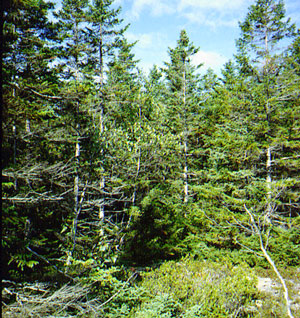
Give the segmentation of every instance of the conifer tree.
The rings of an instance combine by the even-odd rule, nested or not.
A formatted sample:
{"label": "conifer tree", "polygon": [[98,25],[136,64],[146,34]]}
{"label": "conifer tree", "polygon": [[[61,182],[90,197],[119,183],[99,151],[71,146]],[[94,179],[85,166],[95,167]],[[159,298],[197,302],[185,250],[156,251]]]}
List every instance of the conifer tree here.
{"label": "conifer tree", "polygon": [[[109,254],[116,239],[114,235],[117,232],[112,224],[117,224],[114,213],[108,213],[118,210],[116,203],[119,191],[114,189],[110,180],[112,178],[109,154],[112,150],[107,148],[111,140],[106,138],[110,135],[109,114],[109,105],[107,105],[103,95],[105,91],[104,73],[105,65],[109,60],[104,61],[104,57],[108,54],[112,54],[117,45],[115,40],[122,35],[123,30],[117,32],[116,27],[122,22],[117,19],[120,9],[115,10],[110,8],[114,1],[96,1],[90,6],[87,1],[81,1],[65,0],[61,9],[55,16],[59,19],[60,29],[60,35],[62,42],[60,60],[61,73],[65,80],[61,94],[64,98],[61,103],[61,120],[68,122],[65,133],[69,135],[69,145],[75,145],[74,168],[74,205],[71,230],[72,238],[68,248],[68,256],[67,263],[70,264],[73,256],[82,260],[91,257],[102,262],[101,258],[109,262]],[[106,221],[105,212],[106,207],[108,211]]]}
{"label": "conifer tree", "polygon": [[67,264],[69,264],[76,245],[77,223],[81,209],[81,197],[83,198],[85,194],[85,190],[80,181],[83,183],[86,181],[81,180],[80,175],[82,145],[82,139],[84,138],[85,131],[82,120],[85,112],[83,103],[85,92],[83,84],[86,78],[86,71],[85,69],[87,64],[88,50],[87,46],[84,40],[86,18],[87,0],[63,0],[62,7],[55,15],[58,20],[59,27],[60,51],[60,71],[61,77],[65,80],[61,94],[64,98],[61,104],[61,109],[64,110],[60,115],[64,117],[64,121],[68,123],[67,130],[63,133],[68,135],[68,141],[75,146],[74,157],[74,168],[73,191],[74,199],[72,229],[72,246],[68,252]]}
{"label": "conifer tree", "polygon": [[265,216],[266,220],[272,218],[272,214],[275,210],[274,199],[276,195],[273,186],[273,163],[276,156],[276,151],[280,143],[276,135],[276,131],[278,131],[277,120],[283,106],[282,101],[283,96],[278,96],[277,82],[282,66],[280,63],[280,54],[276,53],[282,40],[291,37],[294,33],[294,25],[290,24],[290,19],[285,19],[285,11],[283,1],[267,0],[257,0],[255,4],[251,6],[244,22],[240,24],[242,34],[238,42],[239,47],[247,49],[249,53],[247,59],[252,71],[252,82],[255,88],[252,88],[252,94],[253,104],[257,105],[253,109],[255,120],[253,124],[253,133],[256,131],[260,143],[265,149],[265,169],[266,201]]}
{"label": "conifer tree", "polygon": [[109,117],[110,121],[117,126],[123,126],[124,127],[132,125],[139,115],[139,110],[137,100],[140,88],[137,66],[138,61],[134,60],[134,55],[131,51],[135,43],[129,44],[126,39],[123,39],[118,42],[119,51],[113,60],[108,64],[107,81],[105,84],[105,92],[108,101],[107,110],[110,116],[114,118]]}
{"label": "conifer tree", "polygon": [[[104,151],[107,155],[103,158],[99,158],[102,162],[107,178],[106,187],[106,191],[117,194],[113,197],[118,200],[117,207],[120,214],[124,220],[125,208],[129,208],[130,204],[135,205],[136,199],[136,192],[135,181],[138,177],[140,161],[139,140],[141,117],[140,119],[139,97],[141,85],[140,86],[137,64],[134,55],[131,51],[134,44],[128,43],[126,39],[119,39],[118,44],[119,50],[112,60],[108,63],[108,67],[106,73],[107,79],[103,88],[103,105],[105,105],[105,127],[102,136],[105,141]],[[114,204],[111,199],[107,198],[107,216],[114,214]],[[116,190],[124,182],[126,191]]]}
{"label": "conifer tree", "polygon": [[[252,227],[252,235],[259,235],[259,244],[265,258],[272,267],[282,284],[288,317],[293,317],[291,310],[291,305],[285,281],[277,269],[273,259],[267,252],[266,247],[271,240],[272,235],[279,235],[282,230],[282,225],[286,224],[285,235],[292,235],[293,230],[287,224],[288,217],[296,216],[291,209],[286,209],[293,199],[289,195],[291,188],[293,192],[298,188],[298,183],[293,176],[293,168],[287,174],[280,162],[290,159],[295,160],[297,156],[295,145],[288,131],[293,132],[297,125],[292,121],[295,99],[293,95],[294,86],[298,81],[296,73],[290,72],[287,78],[286,68],[282,61],[284,54],[282,48],[280,53],[276,52],[282,40],[293,36],[295,27],[291,24],[289,19],[285,19],[284,5],[282,1],[269,0],[258,0],[249,8],[249,12],[244,22],[240,24],[242,35],[238,43],[239,47],[243,49],[243,65],[248,65],[247,70],[251,70],[247,79],[248,93],[246,98],[249,105],[245,123],[247,130],[256,144],[259,156],[256,160],[252,162],[253,180],[248,188],[256,200],[256,205],[252,200],[248,200],[251,206],[251,210],[246,202],[243,207],[250,217],[250,227]],[[260,169],[262,161],[263,158],[265,167]],[[250,53],[247,58],[245,54],[247,48]],[[261,197],[261,203],[256,199]],[[286,175],[291,176],[287,180]],[[263,192],[264,197],[260,196]],[[288,210],[290,215],[286,214]]]}
{"label": "conifer tree", "polygon": [[104,82],[104,75],[105,67],[113,56],[113,53],[118,46],[118,42],[123,35],[127,27],[121,28],[120,26],[124,20],[118,18],[121,11],[120,7],[116,9],[113,8],[114,0],[94,0],[92,4],[89,7],[88,16],[89,26],[87,29],[86,40],[89,44],[92,50],[89,62],[93,67],[93,71],[99,76],[100,87]]}
{"label": "conifer tree", "polygon": [[[114,9],[114,0],[94,0],[89,4],[89,8],[87,12],[87,19],[89,23],[86,31],[85,40],[89,47],[90,51],[89,60],[88,62],[90,71],[94,79],[93,84],[96,93],[90,106],[91,110],[93,113],[94,125],[99,134],[99,138],[104,140],[105,120],[105,109],[103,93],[104,93],[104,76],[106,67],[113,57],[118,46],[118,42],[127,28],[127,27],[122,28],[121,25],[123,20],[118,17],[121,11],[120,7]],[[101,185],[102,191],[105,191],[105,173],[104,166],[102,166],[103,174],[101,178]],[[105,199],[100,210],[101,219],[105,217]],[[100,150],[102,160],[105,161],[103,150]]]}
{"label": "conifer tree", "polygon": [[191,63],[191,57],[199,51],[190,41],[185,30],[180,32],[180,37],[177,42],[177,46],[173,49],[169,49],[169,53],[171,61],[169,63],[165,63],[165,67],[164,71],[166,75],[166,80],[168,84],[168,90],[167,94],[168,98],[167,118],[168,124],[178,139],[182,148],[181,159],[183,182],[183,202],[188,203],[191,194],[189,187],[189,161],[190,151],[189,146],[193,123],[196,118],[197,110],[197,85],[195,72],[196,68]]}
{"label": "conifer tree", "polygon": [[55,38],[55,26],[47,20],[47,16],[54,5],[43,1],[13,1],[5,11],[3,55],[4,62],[3,73],[3,86],[4,106],[3,110],[4,130],[3,154],[7,154],[3,157],[4,213],[4,240],[6,245],[5,258],[12,268],[16,265],[23,270],[35,266],[40,260],[32,252],[32,248],[42,254],[57,255],[57,243],[54,237],[54,232],[61,229],[54,227],[52,231],[46,230],[54,218],[61,219],[63,213],[57,207],[64,196],[59,185],[62,179],[59,173],[61,167],[59,163],[55,162],[57,155],[49,138],[52,126],[56,122],[55,104],[59,99],[57,95],[59,79],[55,71],[51,66],[51,62],[55,57],[55,52],[51,47]]}
{"label": "conifer tree", "polygon": [[[49,46],[49,42],[54,38],[53,25],[47,21],[46,15],[51,8],[53,8],[53,4],[41,1],[13,2],[4,15],[5,20],[4,29],[3,57],[5,62],[3,71],[4,95],[5,106],[10,105],[4,108],[4,114],[14,120],[9,123],[10,129],[15,134],[31,134],[31,122],[33,118],[39,117],[41,112],[46,113],[47,105],[42,111],[40,103],[40,99],[47,96],[50,88],[55,88],[57,81],[49,66],[49,62],[53,59],[54,55]],[[14,150],[13,161],[16,162],[16,139],[14,136]],[[31,8],[36,9],[36,14],[32,13]]]}
{"label": "conifer tree", "polygon": [[[247,223],[247,215],[245,219],[245,207],[255,210],[259,223],[264,226],[262,232],[270,237],[269,247],[287,261],[294,257],[287,252],[290,241],[285,241],[285,252],[279,248],[275,241],[279,237],[284,242],[283,236],[293,236],[295,229],[290,228],[291,217],[296,217],[298,204],[292,194],[298,193],[298,183],[294,173],[298,167],[297,132],[298,123],[294,120],[298,102],[297,91],[297,75],[292,72],[288,74],[285,70],[288,64],[284,59],[283,51],[271,51],[267,54],[255,51],[250,54],[250,43],[258,45],[263,36],[247,42],[248,37],[242,38],[238,43],[239,53],[236,63],[227,63],[222,71],[222,82],[214,81],[212,76],[206,76],[203,84],[204,108],[199,121],[205,132],[202,136],[203,162],[202,183],[194,188],[197,195],[197,208],[190,222],[192,231],[199,231],[198,239],[213,250],[215,246],[239,250],[239,244],[249,246],[253,245],[246,229],[244,238],[234,226],[228,226],[229,222],[234,222],[241,230]],[[271,195],[269,191],[266,164],[271,162]],[[282,31],[287,37],[292,33],[293,27],[287,27],[288,32]],[[269,147],[272,153],[272,160],[267,160]],[[256,10],[263,8],[260,1]],[[268,10],[271,15],[279,10]],[[265,217],[268,209],[272,215]],[[257,30],[266,30],[261,25]],[[249,32],[255,28],[249,25]],[[255,18],[250,13],[247,17]],[[265,48],[265,40],[261,48]],[[206,220],[200,217],[206,215]],[[299,255],[297,249],[294,255]],[[216,221],[210,226],[212,220]],[[260,19],[256,16],[258,23]]]}

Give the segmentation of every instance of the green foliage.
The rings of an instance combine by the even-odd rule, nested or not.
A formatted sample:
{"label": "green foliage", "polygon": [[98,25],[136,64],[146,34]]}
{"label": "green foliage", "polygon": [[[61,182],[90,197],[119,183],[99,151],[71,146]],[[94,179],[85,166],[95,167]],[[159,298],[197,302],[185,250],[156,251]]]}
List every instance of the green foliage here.
{"label": "green foliage", "polygon": [[[101,314],[105,317],[111,318],[116,317],[129,317],[130,309],[137,307],[141,302],[145,294],[144,289],[135,285],[136,273],[128,272],[124,271],[124,269],[116,267],[105,268],[101,265],[97,265],[97,263],[91,261],[84,264],[82,262],[81,266],[85,266],[85,275],[82,275],[81,281],[84,285],[91,286],[89,298],[97,297],[98,301],[104,304],[101,310]],[[78,266],[80,262],[78,261],[76,266]],[[89,273],[86,273],[87,269]]]}
{"label": "green foliage", "polygon": [[141,308],[136,312],[135,313],[133,317],[138,318],[144,318],[142,317],[149,318],[161,317],[166,318],[177,317],[180,312],[180,304],[173,299],[171,295],[165,294],[159,294],[149,301],[142,304]]}
{"label": "green foliage", "polygon": [[[250,6],[247,16],[244,22],[239,24],[243,35],[242,39],[245,43],[250,44],[250,47],[260,56],[266,57],[276,44],[277,45],[279,41],[294,34],[295,25],[290,25],[290,19],[284,22],[285,14],[285,10],[283,1],[271,0],[257,0],[254,5]],[[268,37],[269,47],[265,44],[265,33]],[[258,39],[260,41],[254,41]]]}
{"label": "green foliage", "polygon": [[[55,14],[57,24],[47,20],[53,4],[33,0],[13,2],[5,13],[4,32],[4,104],[3,239],[5,276],[14,279],[74,279],[89,287],[84,299],[97,304],[97,315],[106,317],[256,317],[284,316],[281,308],[275,308],[272,296],[261,309],[250,311],[257,296],[253,271],[246,265],[268,267],[260,252],[260,242],[245,210],[246,206],[254,213],[267,248],[275,263],[281,266],[299,266],[300,253],[299,216],[299,30],[287,52],[278,52],[273,49],[294,34],[294,26],[286,19],[282,1],[256,0],[242,24],[236,60],[225,64],[221,79],[210,69],[201,79],[190,59],[199,51],[190,41],[185,30],[181,32],[175,48],[168,50],[170,60],[163,69],[153,68],[148,77],[141,73],[132,50],[135,45],[127,41],[119,18],[120,8],[113,9],[113,1],[63,0],[61,9]],[[191,254],[194,259],[166,262],[160,267],[141,274],[142,278],[138,284],[139,273],[115,266],[122,264],[148,266],[179,258]],[[86,315],[73,307],[62,310],[73,315]]]}
{"label": "green foliage", "polygon": [[28,258],[28,257],[24,252],[19,254],[15,253],[12,257],[8,263],[9,266],[12,262],[16,263],[18,269],[19,268],[23,272],[25,267],[32,268],[36,265],[40,263],[39,262],[31,259],[32,258]]}
{"label": "green foliage", "polygon": [[146,195],[141,203],[140,214],[136,217],[135,222],[127,236],[125,248],[125,254],[123,257],[129,257],[135,263],[142,265],[146,265],[152,262],[156,262],[166,258],[169,259],[178,256],[179,251],[178,247],[184,238],[186,229],[183,217],[180,215],[181,209],[169,199],[167,199],[164,191],[156,189],[152,189],[147,196]]}
{"label": "green foliage", "polygon": [[234,266],[229,263],[221,265],[208,262],[196,261],[187,258],[177,262],[166,262],[158,268],[148,273],[143,273],[143,279],[142,286],[148,291],[150,299],[143,303],[141,307],[133,317],[140,317],[142,313],[154,318],[157,311],[166,314],[166,317],[177,317],[179,314],[171,310],[180,311],[182,317],[192,317],[192,314],[201,317],[206,317],[210,316],[219,317],[229,317],[232,315],[237,315],[237,317],[248,317],[242,310],[249,305],[256,294],[255,285],[255,277],[252,271],[246,266]]}

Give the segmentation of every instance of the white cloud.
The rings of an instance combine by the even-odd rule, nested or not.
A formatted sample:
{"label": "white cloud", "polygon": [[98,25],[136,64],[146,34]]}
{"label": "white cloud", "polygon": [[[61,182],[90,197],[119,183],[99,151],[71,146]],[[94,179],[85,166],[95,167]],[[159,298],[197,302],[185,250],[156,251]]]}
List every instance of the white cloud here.
{"label": "white cloud", "polygon": [[132,3],[130,11],[130,19],[138,19],[143,11],[146,10],[148,14],[155,16],[160,16],[174,14],[179,14],[187,19],[191,22],[212,27],[225,26],[237,26],[238,17],[240,17],[240,12],[247,8],[250,4],[249,0],[132,0]]}
{"label": "white cloud", "polygon": [[144,9],[150,10],[150,13],[155,16],[161,16],[165,14],[171,14],[176,12],[176,6],[174,5],[174,1],[166,0],[134,0],[132,5],[131,14],[133,18],[139,18],[139,17],[141,13]]}
{"label": "white cloud", "polygon": [[224,26],[229,27],[236,27],[238,24],[239,19],[233,16],[216,14],[216,12],[206,12],[196,11],[193,11],[189,12],[183,13],[183,16],[188,19],[189,22],[207,26],[210,27],[214,29],[218,27]]}
{"label": "white cloud", "polygon": [[208,26],[212,28],[223,27],[225,26],[230,27],[236,27],[243,11],[250,5],[249,0],[180,0],[178,6],[178,12],[183,16],[190,22]]}
{"label": "white cloud", "polygon": [[203,63],[202,70],[206,70],[209,68],[211,68],[215,70],[220,69],[228,60],[226,57],[216,52],[210,51],[199,51],[199,52],[195,54],[192,58],[191,62],[195,65],[198,65]]}
{"label": "white cloud", "polygon": [[143,49],[151,48],[153,44],[154,38],[154,33],[143,33],[145,34],[133,33],[127,32],[126,34],[126,38],[131,42],[139,41],[138,42],[136,45],[136,47]]}
{"label": "white cloud", "polygon": [[189,7],[205,9],[212,9],[220,11],[227,10],[234,10],[242,8],[245,4],[249,3],[249,1],[245,0],[180,0],[179,5],[179,10],[183,10],[185,8]]}

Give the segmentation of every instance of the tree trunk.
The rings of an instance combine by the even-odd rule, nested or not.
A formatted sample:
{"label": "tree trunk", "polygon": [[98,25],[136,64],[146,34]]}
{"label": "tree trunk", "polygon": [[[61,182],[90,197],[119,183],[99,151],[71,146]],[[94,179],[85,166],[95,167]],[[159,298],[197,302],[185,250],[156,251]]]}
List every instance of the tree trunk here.
{"label": "tree trunk", "polygon": [[187,157],[187,153],[188,149],[187,140],[184,140],[184,170],[183,174],[184,182],[184,203],[187,203],[189,198],[189,192],[188,175],[188,168]]}
{"label": "tree trunk", "polygon": [[27,133],[30,133],[31,131],[30,124],[30,120],[28,119],[26,119],[25,124],[25,129]]}
{"label": "tree trunk", "polygon": [[186,78],[185,67],[185,63],[184,61],[183,80],[183,100],[184,120],[184,130],[183,134],[184,142],[183,140],[184,152],[184,169],[183,173],[184,189],[184,203],[187,203],[189,198],[189,193],[188,174],[188,164],[187,160],[188,148],[188,144],[187,137],[188,133],[186,113],[187,113],[186,108]]}
{"label": "tree trunk", "polygon": [[[266,164],[266,180],[267,202],[265,218],[266,223],[270,223],[270,219],[273,211],[272,210],[272,172],[271,168],[272,162],[272,157],[271,146],[269,145],[267,149]],[[269,73],[269,69],[268,64],[270,63],[268,41],[269,41],[268,36],[268,32],[266,29],[264,37],[265,47],[265,68],[266,72],[265,74],[267,81],[266,93],[267,101],[265,108],[266,106],[265,112],[266,110],[266,120],[269,127],[270,121],[270,107],[269,102],[268,100],[270,96],[269,87],[269,79],[268,81]]]}
{"label": "tree trunk", "polygon": [[260,234],[260,239],[261,241],[260,246],[264,256],[268,262],[271,266],[273,270],[276,274],[280,281],[284,291],[284,296],[286,304],[286,308],[288,317],[293,318],[295,318],[294,317],[291,312],[291,302],[289,296],[288,289],[287,287],[284,279],[278,270],[274,262],[267,252],[262,241],[261,235]]}
{"label": "tree trunk", "polygon": [[[100,85],[99,104],[99,108],[100,116],[99,120],[100,132],[100,137],[101,137],[104,131],[104,115],[103,94],[104,75],[103,68],[103,39],[102,26],[100,23],[99,28],[99,59]],[[105,188],[105,182],[106,182],[104,174],[104,169],[102,169],[103,174],[101,178],[100,184],[100,188],[102,192],[102,202],[100,207],[99,208],[99,218],[100,220],[104,220],[105,216],[105,196],[104,192]],[[103,159],[103,149],[101,149],[101,159]]]}
{"label": "tree trunk", "polygon": [[14,166],[16,164],[17,148],[16,133],[16,126],[14,122],[13,124],[12,130],[13,132],[13,162]]}
{"label": "tree trunk", "polygon": [[267,149],[266,169],[267,173],[266,180],[267,202],[266,210],[265,219],[266,222],[270,222],[270,220],[272,213],[272,170],[271,172],[272,158],[271,148],[270,145]]}
{"label": "tree trunk", "polygon": [[265,245],[263,241],[263,237],[260,229],[255,220],[253,213],[244,205],[246,211],[250,217],[250,219],[255,231],[254,233],[258,235],[260,242],[260,248],[265,258],[271,266],[273,270],[277,276],[280,281],[284,291],[284,296],[286,304],[286,308],[288,317],[293,318],[295,318],[294,317],[291,312],[291,302],[289,296],[288,289],[287,287],[284,279],[278,270],[274,262],[268,253],[265,247]]}
{"label": "tree trunk", "polygon": [[75,148],[75,153],[76,169],[74,181],[74,212],[75,216],[76,216],[78,212],[79,200],[79,169],[80,151],[80,142],[78,137]]}
{"label": "tree trunk", "polygon": [[[15,121],[13,121],[13,125],[12,129],[13,135],[13,161],[14,165],[16,164],[17,148],[17,144],[16,133],[17,133],[16,129],[16,125]],[[16,96],[16,90],[14,86],[12,90],[12,96],[14,100]],[[13,80],[14,82],[14,77]]]}

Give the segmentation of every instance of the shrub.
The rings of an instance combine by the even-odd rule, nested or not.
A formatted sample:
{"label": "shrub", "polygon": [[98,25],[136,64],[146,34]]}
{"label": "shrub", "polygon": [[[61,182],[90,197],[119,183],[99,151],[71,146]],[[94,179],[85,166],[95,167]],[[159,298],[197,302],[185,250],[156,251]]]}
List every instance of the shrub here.
{"label": "shrub", "polygon": [[[251,317],[243,310],[255,299],[256,294],[254,273],[246,265],[242,266],[234,266],[230,263],[224,264],[215,264],[203,261],[200,262],[189,259],[185,259],[179,262],[170,261],[165,263],[159,268],[143,275],[144,279],[142,285],[149,292],[149,300],[140,307],[145,311],[152,304],[161,304],[156,308],[169,308],[167,303],[162,304],[163,299],[171,300],[176,304],[181,303],[180,308],[175,306],[176,310],[181,310],[182,317],[218,317],[222,318],[235,317]],[[172,315],[167,317],[180,317]],[[171,314],[168,310],[166,313]]]}

